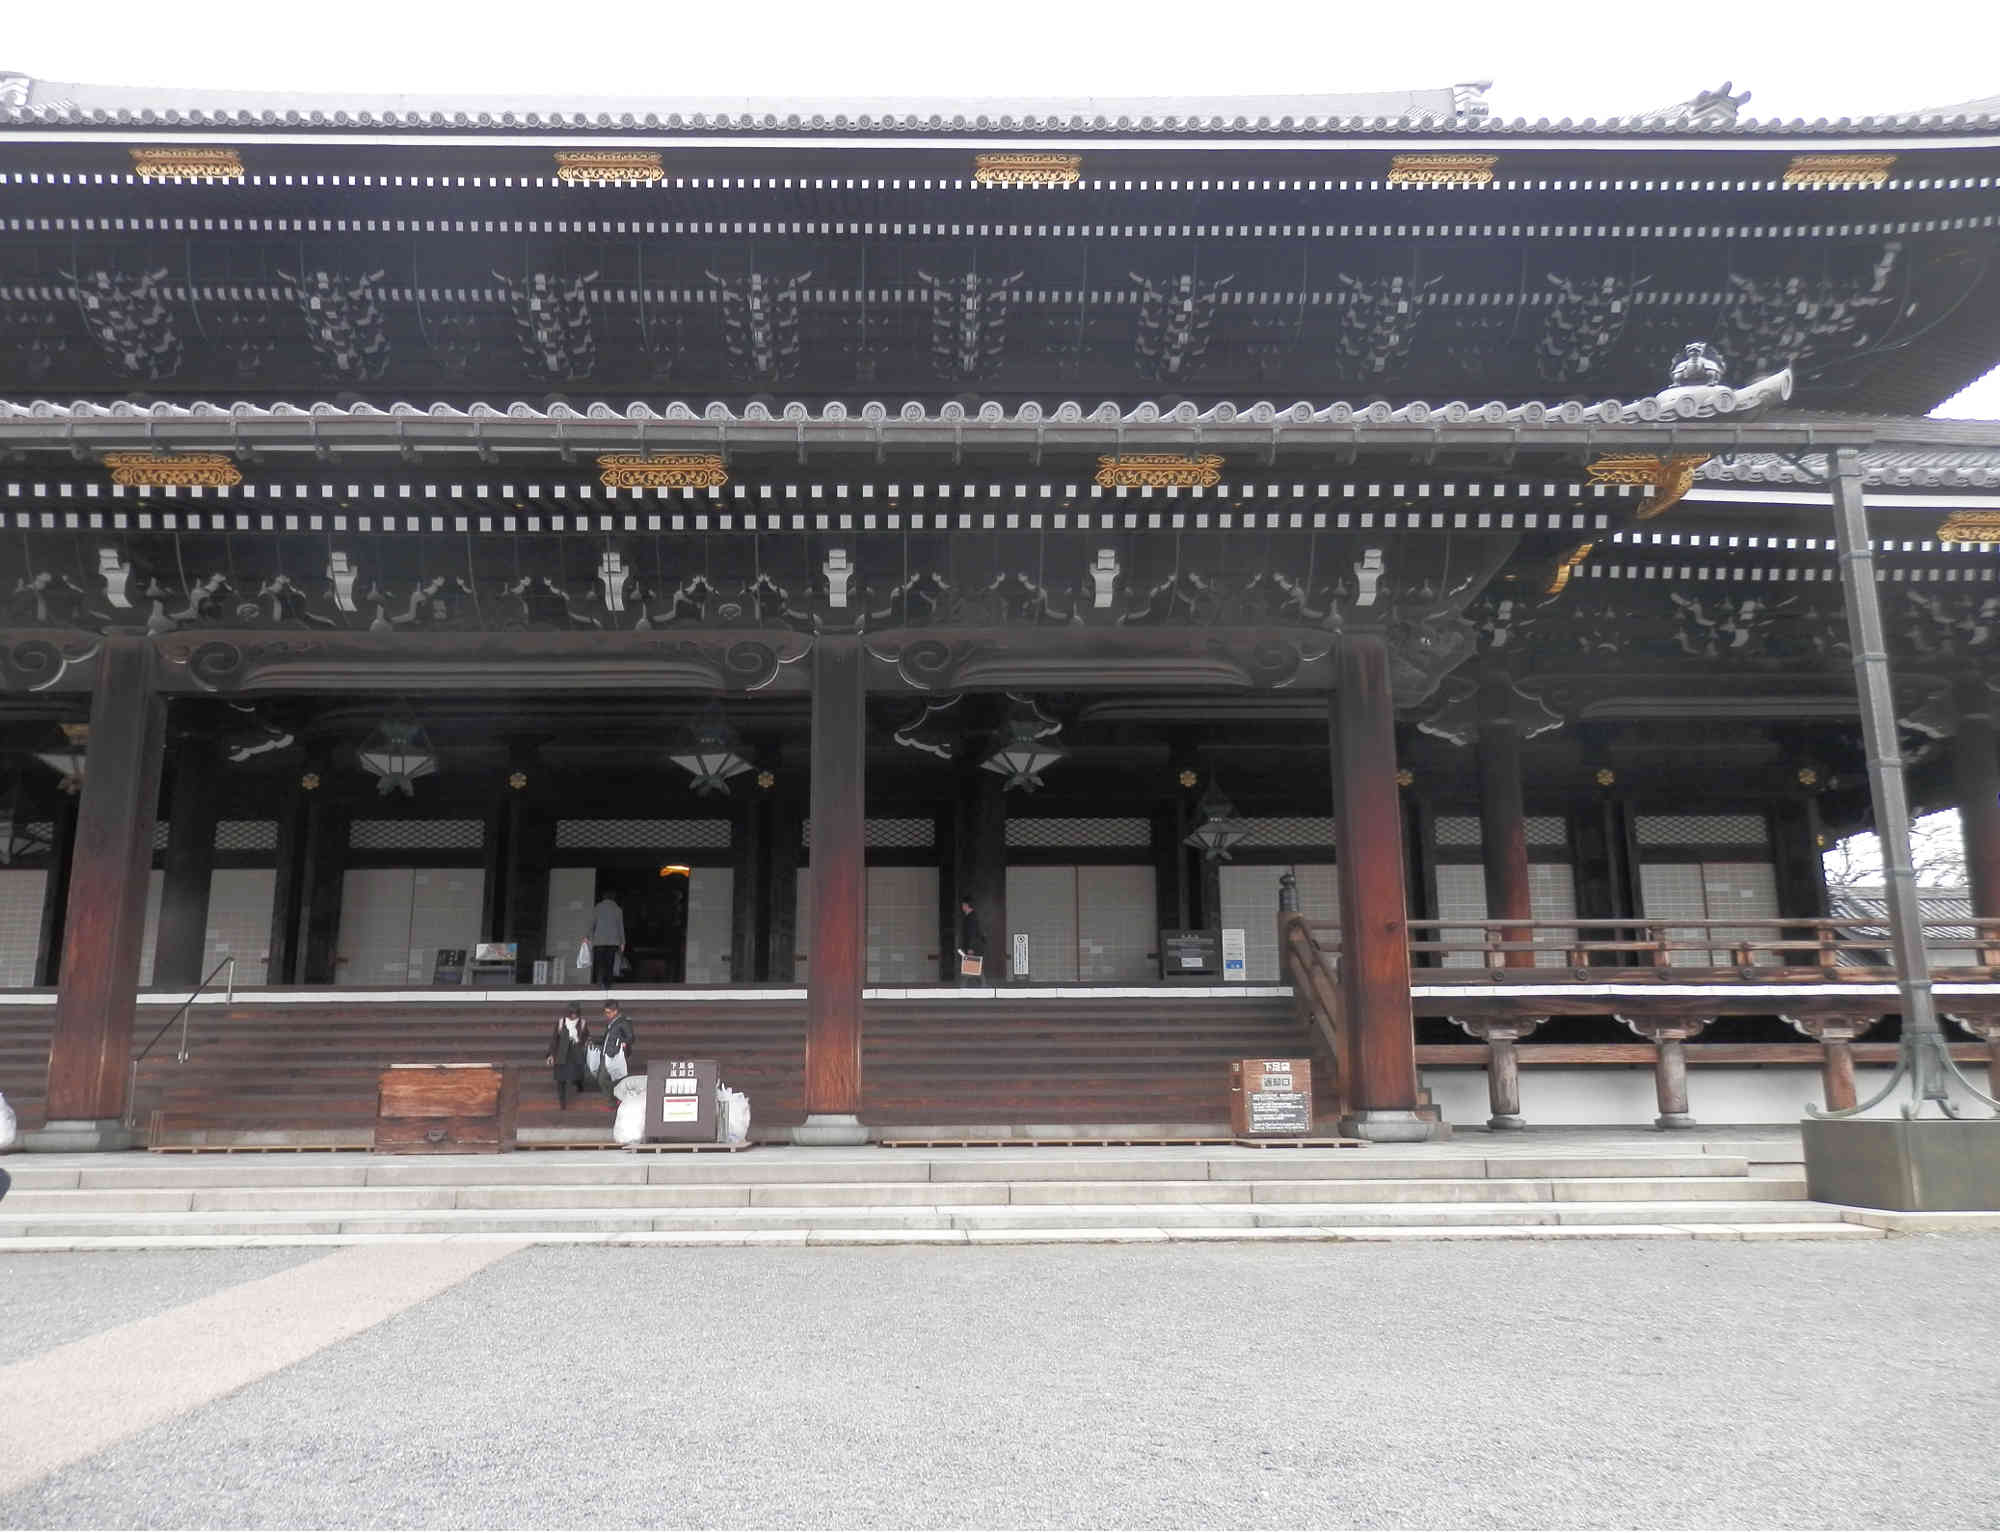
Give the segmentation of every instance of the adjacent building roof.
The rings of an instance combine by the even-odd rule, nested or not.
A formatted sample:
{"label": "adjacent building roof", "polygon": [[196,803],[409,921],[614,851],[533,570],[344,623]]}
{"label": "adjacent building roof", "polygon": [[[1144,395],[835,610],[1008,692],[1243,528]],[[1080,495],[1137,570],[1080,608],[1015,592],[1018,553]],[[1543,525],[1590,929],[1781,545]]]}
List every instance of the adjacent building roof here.
{"label": "adjacent building roof", "polygon": [[1840,136],[1977,131],[2000,127],[2000,97],[1943,109],[1827,120],[1742,119],[1736,110],[1749,93],[1705,92],[1685,104],[1603,119],[1493,118],[1484,99],[1490,81],[1378,93],[1126,98],[611,98],[325,95],[101,85],[48,81],[0,70],[0,127],[44,127],[422,132],[696,132],[712,134],[1212,135],[1337,137],[1368,133],[1505,136]]}

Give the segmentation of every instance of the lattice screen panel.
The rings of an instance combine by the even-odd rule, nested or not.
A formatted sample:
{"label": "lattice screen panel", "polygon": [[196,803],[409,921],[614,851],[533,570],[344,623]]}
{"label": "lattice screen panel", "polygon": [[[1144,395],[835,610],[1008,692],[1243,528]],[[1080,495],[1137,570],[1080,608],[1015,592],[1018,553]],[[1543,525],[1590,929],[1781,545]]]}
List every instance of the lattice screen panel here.
{"label": "lattice screen panel", "polygon": [[[1434,823],[1434,842],[1440,848],[1475,848],[1483,846],[1483,827],[1478,816],[1439,816]],[[1568,823],[1562,816],[1526,816],[1524,822],[1525,841],[1528,846],[1562,847],[1568,844]]]}
{"label": "lattice screen panel", "polygon": [[556,843],[558,849],[645,850],[692,850],[727,849],[731,844],[731,821],[725,818],[653,820],[593,819],[558,821]]}
{"label": "lattice screen panel", "polygon": [[[1483,867],[1476,863],[1440,864],[1436,870],[1438,919],[1482,921],[1488,918]],[[1532,918],[1539,921],[1575,918],[1574,871],[1569,865],[1561,863],[1530,863],[1529,878]],[[1537,967],[1560,967],[1566,964],[1568,943],[1574,939],[1574,929],[1535,932],[1535,940],[1551,944],[1534,950]],[[1478,927],[1442,929],[1438,940],[1462,944],[1469,949],[1483,947],[1486,934]],[[1481,967],[1485,961],[1478,951],[1447,953],[1442,961],[1446,967]]]}
{"label": "lattice screen panel", "polygon": [[1760,814],[1729,814],[1725,815],[1642,815],[1637,818],[1637,840],[1641,846],[1687,845],[1763,845],[1769,841],[1769,822]]}
{"label": "lattice screen panel", "polygon": [[483,846],[484,826],[478,819],[432,820],[357,820],[350,823],[349,847],[358,850],[478,850]]}
{"label": "lattice screen panel", "polygon": [[17,989],[33,986],[39,951],[42,915],[48,874],[44,869],[0,869],[0,988]]}
{"label": "lattice screen panel", "polygon": [[[1775,866],[1767,863],[1645,863],[1640,868],[1642,914],[1653,920],[1680,918],[1689,920],[1770,919],[1779,915]],[[1730,940],[1765,935],[1746,928],[1723,927],[1706,933],[1695,927],[1667,928],[1669,940],[1707,941],[1721,946],[1671,953],[1669,962],[1676,966],[1727,966],[1731,963]],[[1758,954],[1758,963],[1776,963],[1777,954]]]}
{"label": "lattice screen panel", "polygon": [[1296,877],[1302,914],[1315,921],[1335,921],[1339,915],[1338,874],[1336,864],[1247,865],[1224,863],[1219,870],[1222,911],[1221,927],[1243,929],[1245,936],[1247,979],[1253,983],[1272,983],[1281,977],[1276,934],[1276,919],[1279,909],[1281,875],[1290,870]]}
{"label": "lattice screen panel", "polygon": [[1034,818],[1009,818],[1006,828],[1006,843],[1009,847],[1030,848],[1090,848],[1145,847],[1151,844],[1151,822],[1143,817],[1096,818],[1080,817],[1038,817]]}
{"label": "lattice screen panel", "polygon": [[[870,848],[928,849],[934,846],[936,825],[933,818],[869,818],[864,825],[864,845]],[[809,819],[801,824],[802,847],[809,849],[811,845],[811,823]]]}
{"label": "lattice screen panel", "polygon": [[1331,817],[1254,817],[1246,819],[1247,832],[1239,847],[1332,847],[1335,842],[1335,820]]}
{"label": "lattice screen panel", "polygon": [[168,847],[170,836],[170,825],[165,819],[156,819],[152,830],[152,850],[157,853],[165,851]]}
{"label": "lattice screen panel", "polygon": [[1078,866],[1077,870],[1078,978],[1083,983],[1146,983],[1158,977],[1156,870],[1150,865]]}
{"label": "lattice screen panel", "polygon": [[207,975],[225,956],[237,959],[235,982],[240,987],[267,983],[269,943],[275,892],[275,870],[268,868],[221,868],[213,872],[207,914],[202,975]]}
{"label": "lattice screen panel", "polygon": [[548,955],[553,962],[551,980],[556,983],[583,983],[589,980],[589,970],[575,965],[580,945],[589,932],[595,899],[596,870],[588,867],[553,867],[550,871],[545,937]]}
{"label": "lattice screen panel", "polygon": [[[732,957],[734,872],[731,868],[696,867],[690,876],[684,950],[686,983],[726,985],[732,978]],[[574,960],[576,944],[571,944],[570,959]]]}
{"label": "lattice screen panel", "polygon": [[939,870],[935,867],[868,867],[866,886],[866,974],[868,984],[887,985],[936,983],[940,970]]}
{"label": "lattice screen panel", "polygon": [[221,820],[217,823],[213,845],[215,850],[237,852],[276,850],[278,826],[276,821]]}
{"label": "lattice screen panel", "polygon": [[1011,972],[1014,934],[1025,934],[1028,940],[1028,978],[1036,983],[1076,983],[1077,977],[1079,920],[1077,904],[1076,869],[1072,866],[1010,866],[1006,871],[1007,909],[1010,930],[1005,948],[998,958],[1003,972]]}

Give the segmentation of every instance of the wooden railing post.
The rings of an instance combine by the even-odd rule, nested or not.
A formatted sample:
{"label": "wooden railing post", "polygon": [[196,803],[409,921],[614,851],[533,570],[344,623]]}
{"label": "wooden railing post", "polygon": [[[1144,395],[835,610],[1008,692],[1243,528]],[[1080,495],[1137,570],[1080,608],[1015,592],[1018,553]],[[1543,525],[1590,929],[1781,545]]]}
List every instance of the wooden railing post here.
{"label": "wooden railing post", "polygon": [[1686,1041],[1702,1032],[1713,1019],[1706,1017],[1618,1016],[1617,1020],[1655,1045],[1656,1096],[1659,1110],[1654,1126],[1664,1131],[1695,1127],[1690,1111],[1687,1078]]}
{"label": "wooden railing post", "polygon": [[1521,1114],[1518,1041],[1535,1031],[1548,1018],[1541,1016],[1498,1018],[1454,1016],[1449,1020],[1488,1046],[1487,1075],[1491,1115],[1486,1126],[1492,1131],[1513,1131],[1525,1128],[1525,1121]]}

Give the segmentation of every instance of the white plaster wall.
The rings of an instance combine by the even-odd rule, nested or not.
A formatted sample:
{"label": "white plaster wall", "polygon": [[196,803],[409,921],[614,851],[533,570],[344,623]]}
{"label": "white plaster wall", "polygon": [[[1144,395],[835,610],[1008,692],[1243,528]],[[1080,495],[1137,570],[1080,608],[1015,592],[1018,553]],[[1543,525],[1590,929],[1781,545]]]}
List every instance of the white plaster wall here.
{"label": "white plaster wall", "polygon": [[[1524,1067],[1521,1071],[1521,1113],[1529,1124],[1648,1126],[1658,1113],[1652,1067]],[[1811,1066],[1696,1066],[1689,1069],[1689,1106],[1698,1124],[1797,1124],[1807,1104],[1824,1105],[1819,1069]],[[1486,1075],[1480,1068],[1432,1067],[1420,1072],[1447,1122],[1468,1127],[1482,1126],[1490,1114]],[[1865,1101],[1890,1078],[1889,1067],[1863,1067],[1856,1070],[1857,1099]],[[1964,1067],[1977,1085],[1984,1085],[1984,1068]],[[1900,1089],[1896,1101],[1908,1099]]]}

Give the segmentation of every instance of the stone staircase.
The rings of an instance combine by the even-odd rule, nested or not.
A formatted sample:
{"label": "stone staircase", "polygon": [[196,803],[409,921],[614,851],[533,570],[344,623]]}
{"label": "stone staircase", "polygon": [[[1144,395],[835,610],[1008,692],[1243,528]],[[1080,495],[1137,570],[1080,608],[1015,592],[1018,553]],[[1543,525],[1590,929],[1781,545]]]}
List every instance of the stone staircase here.
{"label": "stone staircase", "polygon": [[1460,1143],[1359,1150],[1184,1147],[1060,1150],[806,1150],[766,1147],[732,1155],[527,1151],[489,1156],[399,1158],[355,1153],[8,1157],[12,1187],[0,1201],[0,1250],[129,1246],[319,1244],[450,1237],[650,1244],[764,1244],[1535,1238],[1880,1238],[1883,1230],[1848,1221],[1851,1211],[1807,1201],[1804,1179],[1770,1143],[1694,1145],[1668,1153],[1484,1153]]}

